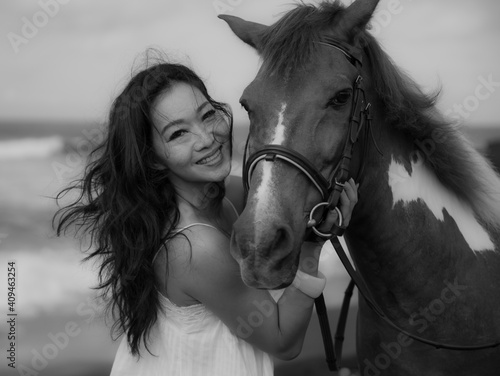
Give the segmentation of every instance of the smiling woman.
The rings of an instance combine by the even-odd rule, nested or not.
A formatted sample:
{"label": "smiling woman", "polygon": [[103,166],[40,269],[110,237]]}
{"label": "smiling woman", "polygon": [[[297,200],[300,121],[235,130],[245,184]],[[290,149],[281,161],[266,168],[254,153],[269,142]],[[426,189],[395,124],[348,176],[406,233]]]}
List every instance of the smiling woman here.
{"label": "smiling woman", "polygon": [[197,181],[206,184],[206,178],[221,182],[229,174],[231,167],[231,146],[229,141],[231,136],[231,128],[228,123],[199,90],[185,83],[176,83],[153,103],[152,112],[152,120],[156,130],[153,135],[153,144],[156,152],[172,173],[171,180],[181,190],[187,181],[189,185]]}
{"label": "smiling woman", "polygon": [[[110,113],[107,136],[95,151],[82,179],[59,194],[60,198],[70,191],[79,191],[78,199],[58,212],[56,218],[58,235],[73,225],[90,235],[94,249],[87,258],[100,261],[100,289],[116,319],[114,328],[118,334],[125,333],[115,358],[111,375],[229,375],[267,376],[273,373],[273,356],[284,359],[295,358],[300,352],[315,299],[322,291],[327,281],[317,268],[322,243],[304,243],[295,283],[287,288],[277,303],[268,292],[246,286],[241,279],[238,264],[229,251],[230,232],[243,206],[241,179],[227,179],[231,171],[232,115],[227,106],[211,98],[204,84],[194,72],[183,65],[160,63],[146,69],[134,76],[113,104]],[[347,219],[357,199],[356,188],[353,183],[346,185],[341,208]],[[327,233],[338,216],[333,210],[322,226]]]}

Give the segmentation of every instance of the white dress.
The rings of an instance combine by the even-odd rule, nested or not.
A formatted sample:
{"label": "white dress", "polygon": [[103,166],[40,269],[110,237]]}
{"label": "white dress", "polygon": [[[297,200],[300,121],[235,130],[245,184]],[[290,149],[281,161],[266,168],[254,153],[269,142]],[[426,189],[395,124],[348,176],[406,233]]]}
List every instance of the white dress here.
{"label": "white dress", "polygon": [[[181,307],[176,305],[158,291],[160,302],[166,313],[160,312],[156,323],[151,329],[148,347],[153,356],[142,346],[140,359],[130,353],[125,335],[117,351],[110,376],[272,376],[274,367],[272,357],[236,336],[220,319],[202,304]],[[182,231],[190,227],[200,225],[214,227],[207,224],[199,223],[194,223],[176,231]]]}

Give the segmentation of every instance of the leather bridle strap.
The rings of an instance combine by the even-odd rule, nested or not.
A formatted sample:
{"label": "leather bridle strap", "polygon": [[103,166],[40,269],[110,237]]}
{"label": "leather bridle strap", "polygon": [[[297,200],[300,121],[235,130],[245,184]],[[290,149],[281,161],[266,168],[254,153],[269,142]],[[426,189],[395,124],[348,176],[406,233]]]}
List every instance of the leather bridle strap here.
{"label": "leather bridle strap", "polygon": [[446,344],[426,339],[411,333],[401,328],[388,318],[372,296],[366,284],[359,274],[355,270],[342,247],[337,237],[330,239],[334,247],[346,270],[358,288],[358,290],[372,310],[374,310],[379,316],[385,322],[394,329],[417,341],[434,347],[437,349],[442,349],[462,351],[472,351],[492,348],[500,346],[500,342],[493,342],[480,345],[467,346]]}
{"label": "leather bridle strap", "polygon": [[348,180],[350,172],[350,164],[352,157],[354,146],[357,142],[361,131],[365,125],[365,122],[370,122],[370,109],[371,105],[370,103],[366,104],[365,96],[362,87],[362,76],[359,74],[354,83],[353,92],[353,102],[349,123],[349,132],[342,154],[341,159],[334,172],[334,183],[333,181],[329,184],[334,189],[328,200],[330,209],[337,206],[346,181]]}
{"label": "leather bridle strap", "polygon": [[322,40],[315,43],[322,44],[327,45],[327,46],[335,48],[344,54],[345,56],[352,65],[359,67],[362,65],[362,55],[361,51],[357,48],[342,41],[329,36],[323,36]]}
{"label": "leather bridle strap", "polygon": [[271,144],[263,146],[263,148],[252,155],[245,164],[243,173],[245,190],[248,191],[252,174],[257,164],[262,160],[270,161],[274,162],[277,158],[283,160],[291,164],[307,176],[320,193],[323,200],[328,198],[330,187],[329,183],[305,157],[299,153],[291,149],[282,146],[280,145]]}

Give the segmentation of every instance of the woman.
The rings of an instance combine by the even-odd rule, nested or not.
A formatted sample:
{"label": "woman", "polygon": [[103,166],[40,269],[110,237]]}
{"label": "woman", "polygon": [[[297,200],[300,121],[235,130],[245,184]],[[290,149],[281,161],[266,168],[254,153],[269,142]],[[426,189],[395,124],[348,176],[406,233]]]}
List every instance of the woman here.
{"label": "woman", "polygon": [[[231,168],[232,117],[228,108],[210,97],[201,79],[184,65],[160,63],[135,75],[113,104],[110,114],[107,139],[92,154],[93,158],[80,182],[62,192],[59,197],[76,188],[81,193],[75,202],[59,211],[58,235],[74,223],[90,235],[95,249],[86,259],[97,258],[100,262],[100,289],[109,299],[108,307],[116,314],[113,329],[125,334],[113,364],[112,375],[269,375],[273,373],[272,356],[290,360],[299,354],[315,300],[325,286],[324,276],[318,274],[317,267],[321,243],[304,243],[300,257],[308,262],[301,263],[299,277],[276,302],[267,291],[252,289],[241,282],[238,265],[229,252],[229,238],[232,226],[243,206],[241,183],[234,178],[226,185]],[[356,187],[351,180],[342,196],[341,208],[346,224],[357,198]],[[321,229],[328,231],[336,220],[336,213],[332,211]]]}

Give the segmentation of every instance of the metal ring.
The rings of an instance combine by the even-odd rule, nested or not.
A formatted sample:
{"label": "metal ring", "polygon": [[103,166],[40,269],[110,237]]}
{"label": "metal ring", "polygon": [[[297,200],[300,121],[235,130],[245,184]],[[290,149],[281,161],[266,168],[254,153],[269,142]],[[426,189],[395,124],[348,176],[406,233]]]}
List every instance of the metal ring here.
{"label": "metal ring", "polygon": [[[311,210],[309,217],[309,222],[307,223],[312,223],[310,222],[314,221],[313,216],[314,212],[320,207],[323,206],[327,206],[330,204],[327,202],[323,202],[318,204]],[[329,239],[334,236],[332,235],[334,234],[329,234],[320,232],[315,226],[312,226],[312,229],[315,234],[323,238]],[[338,226],[341,227],[343,222],[343,217],[341,212],[338,207],[333,208],[337,211],[338,217]]]}

